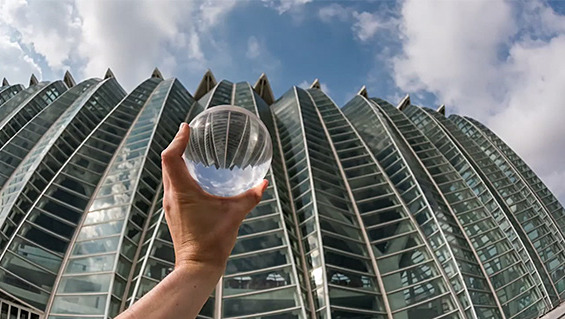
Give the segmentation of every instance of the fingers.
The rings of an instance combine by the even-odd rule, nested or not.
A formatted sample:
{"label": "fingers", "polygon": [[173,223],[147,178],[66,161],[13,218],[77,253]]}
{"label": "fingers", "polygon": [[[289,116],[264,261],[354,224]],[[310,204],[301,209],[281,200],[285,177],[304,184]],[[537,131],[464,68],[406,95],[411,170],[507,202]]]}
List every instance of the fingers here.
{"label": "fingers", "polygon": [[188,144],[190,134],[190,130],[187,123],[182,123],[174,139],[169,145],[161,154],[162,162],[163,178],[167,188],[172,185],[176,185],[178,187],[188,187],[191,182],[186,165],[182,156]]}

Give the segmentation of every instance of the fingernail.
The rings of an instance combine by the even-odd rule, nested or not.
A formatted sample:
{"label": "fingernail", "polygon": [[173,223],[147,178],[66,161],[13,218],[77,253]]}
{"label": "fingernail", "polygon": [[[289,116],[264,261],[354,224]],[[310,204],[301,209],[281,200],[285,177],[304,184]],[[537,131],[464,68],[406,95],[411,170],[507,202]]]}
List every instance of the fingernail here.
{"label": "fingernail", "polygon": [[182,130],[186,124],[185,122],[182,122],[179,127],[179,130]]}

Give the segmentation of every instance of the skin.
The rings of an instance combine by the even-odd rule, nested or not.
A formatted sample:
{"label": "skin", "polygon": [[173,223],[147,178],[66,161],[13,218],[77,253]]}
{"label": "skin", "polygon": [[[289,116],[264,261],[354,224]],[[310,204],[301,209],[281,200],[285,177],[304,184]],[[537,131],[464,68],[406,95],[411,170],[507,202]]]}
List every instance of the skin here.
{"label": "skin", "polygon": [[195,318],[213,290],[225,269],[227,260],[235,244],[239,226],[245,217],[259,202],[267,186],[267,180],[244,193],[233,197],[220,197],[211,195],[202,190],[190,175],[182,157],[189,140],[189,125],[183,123],[173,141],[161,155],[162,160],[164,191],[163,204],[165,215],[172,239],[175,253],[175,269],[153,289],[132,306],[116,318],[121,319],[146,318],[162,319],[175,318]]}

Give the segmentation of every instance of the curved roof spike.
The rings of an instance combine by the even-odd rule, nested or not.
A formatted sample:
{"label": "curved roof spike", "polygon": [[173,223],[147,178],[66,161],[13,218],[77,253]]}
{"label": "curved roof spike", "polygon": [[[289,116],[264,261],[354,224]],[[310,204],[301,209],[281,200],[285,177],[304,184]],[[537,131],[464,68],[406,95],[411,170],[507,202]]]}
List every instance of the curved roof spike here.
{"label": "curved roof spike", "polygon": [[105,79],[111,78],[115,78],[115,76],[111,69],[109,68],[108,68],[105,73],[104,78]]}
{"label": "curved roof spike", "polygon": [[4,77],[2,81],[2,86],[8,86],[9,84],[9,83],[5,77]]}
{"label": "curved roof spike", "polygon": [[70,72],[67,70],[64,75],[63,80],[63,82],[68,86],[66,87],[70,88],[76,85],[76,83]]}
{"label": "curved roof spike", "polygon": [[153,71],[151,75],[152,78],[155,78],[164,79],[159,69],[156,67]]}
{"label": "curved roof spike", "polygon": [[199,99],[207,93],[214,87],[216,86],[217,82],[213,74],[209,68],[204,75],[195,92],[194,97],[197,101]]}
{"label": "curved roof spike", "polygon": [[315,89],[319,89],[321,88],[318,78],[316,78],[310,86],[310,89],[317,88]]}
{"label": "curved roof spike", "polygon": [[445,104],[443,104],[439,106],[436,111],[437,112],[445,116],[446,113]]}
{"label": "curved roof spike", "polygon": [[397,106],[397,110],[398,108],[401,112],[402,111],[408,106],[411,104],[410,99],[410,98],[409,94],[405,94],[407,95],[401,100]]}
{"label": "curved roof spike", "polygon": [[364,84],[358,92],[357,95],[360,95],[366,98],[368,98],[368,93],[365,85]]}
{"label": "curved roof spike", "polygon": [[262,99],[269,105],[273,104],[275,100],[270,83],[265,73],[262,73],[254,85],[253,89],[257,92]]}
{"label": "curved roof spike", "polygon": [[32,74],[30,78],[29,85],[30,86],[32,86],[38,84],[39,81],[38,80],[34,74]]}

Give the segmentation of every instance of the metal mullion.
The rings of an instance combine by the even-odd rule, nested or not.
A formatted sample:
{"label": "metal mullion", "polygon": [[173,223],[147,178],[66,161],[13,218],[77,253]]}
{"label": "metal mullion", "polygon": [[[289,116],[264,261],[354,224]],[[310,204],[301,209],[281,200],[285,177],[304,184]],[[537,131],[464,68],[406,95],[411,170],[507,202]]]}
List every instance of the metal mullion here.
{"label": "metal mullion", "polygon": [[329,282],[327,287],[334,288],[340,290],[344,290],[363,294],[367,295],[380,296],[382,297],[383,293],[379,291],[379,292],[368,290],[357,288],[347,286],[343,286],[339,285]]}
{"label": "metal mullion", "polygon": [[[69,165],[70,166],[74,167],[80,170],[84,170],[90,173],[94,174],[98,174],[98,172],[95,172],[87,168],[85,168],[74,163],[70,162],[69,161],[65,167],[66,169]],[[57,174],[58,177],[60,173],[61,174],[71,179],[77,180],[77,177],[70,174],[67,171],[63,170]],[[80,180],[81,183],[96,189],[96,185],[93,184],[84,180]],[[49,184],[49,181],[46,181],[46,184]],[[45,180],[42,176],[41,178],[45,181]]]}
{"label": "metal mullion", "polygon": [[[343,209],[335,207],[332,207],[322,202],[318,203],[317,202],[317,206],[322,206],[325,208],[331,209],[339,212],[346,215],[355,216],[355,214]],[[297,213],[301,211],[303,209],[299,209],[297,212]],[[308,205],[310,205],[309,203]]]}
{"label": "metal mullion", "polygon": [[286,250],[288,246],[286,245],[281,245],[277,246],[271,247],[268,248],[254,251],[241,253],[239,254],[232,254],[230,257],[234,259],[242,258],[244,257],[262,254],[263,253]]}
{"label": "metal mullion", "polygon": [[48,215],[49,217],[58,221],[62,223],[66,224],[70,226],[77,226],[76,224],[69,221],[53,214],[43,209],[38,207],[34,207],[33,210],[37,210],[38,211],[42,214]]}
{"label": "metal mullion", "polygon": [[79,209],[69,204],[57,199],[50,196],[46,194],[42,194],[44,195],[38,199],[45,198],[46,198],[55,202],[70,209],[74,211],[78,214],[81,214],[85,211],[81,209]]}
{"label": "metal mullion", "polygon": [[346,251],[329,246],[322,243],[323,250],[325,251],[329,251],[336,254],[343,255],[354,258],[359,259],[365,261],[370,261],[370,259],[369,257],[360,255]]}
{"label": "metal mullion", "polygon": [[[530,272],[526,272],[524,275],[520,276],[517,277],[509,282],[508,282],[501,286],[496,289],[498,290],[502,290],[514,283],[526,277],[531,275],[531,273]],[[511,301],[509,300],[504,303],[501,303],[504,305]],[[535,284],[534,284],[533,287],[537,285]]]}
{"label": "metal mullion", "polygon": [[258,220],[264,219],[268,219],[275,216],[279,215],[279,212],[272,212],[274,213],[259,216],[251,217],[249,217],[243,220],[243,223],[246,223]]}
{"label": "metal mullion", "polygon": [[[489,276],[491,278],[497,275],[509,270],[511,268],[521,263],[523,261],[521,260],[520,259],[515,262],[493,273]],[[528,272],[527,272],[528,274],[530,273]]]}
{"label": "metal mullion", "polygon": [[91,196],[87,196],[83,194],[77,192],[61,185],[55,182],[54,182],[51,184],[55,186],[58,188],[62,189],[67,192],[77,196],[78,197],[88,200],[90,200]]}
{"label": "metal mullion", "polygon": [[420,248],[425,247],[425,244],[420,244],[408,248],[396,251],[389,254],[385,254],[376,257],[377,260],[382,259],[389,258],[389,257],[405,253],[412,251],[414,251]]}
{"label": "metal mullion", "polygon": [[[26,220],[21,224],[25,224],[26,223],[45,232],[66,242],[68,242],[71,240],[67,238],[54,232],[53,231],[46,228],[28,220]],[[43,247],[41,244],[37,244],[42,247]]]}
{"label": "metal mullion", "polygon": [[246,315],[240,316],[224,317],[222,318],[231,319],[237,319],[264,318],[260,316],[276,315],[279,314],[283,314],[287,312],[291,312],[297,310],[301,310],[301,306],[296,306],[296,307],[280,309],[276,310],[266,311],[268,312],[257,313]]}
{"label": "metal mullion", "polygon": [[[156,257],[152,255],[148,255],[147,257],[148,259],[152,259],[159,262],[164,264],[167,265],[175,267],[175,263]],[[131,261],[130,259],[125,256],[124,257],[121,253],[120,255],[125,258],[126,258]],[[144,274],[143,276],[145,276]],[[133,265],[133,262],[132,263]]]}
{"label": "metal mullion", "polygon": [[427,303],[434,301],[434,300],[442,298],[450,294],[450,293],[451,292],[447,291],[442,294],[438,295],[433,298],[429,299],[426,299],[402,308],[393,311],[393,315],[395,313],[401,312],[414,307]]}
{"label": "metal mullion", "polygon": [[[471,236],[468,237],[472,240],[473,240],[479,237],[484,236],[486,236],[484,235],[490,233],[494,230],[499,228],[498,224],[495,223],[495,226],[491,228],[485,230],[483,229],[479,232]],[[501,239],[494,241],[494,243],[498,243],[501,240],[507,239],[508,238],[504,235]],[[463,225],[464,227],[466,226],[464,225]],[[491,243],[493,242],[488,242]]]}
{"label": "metal mullion", "polygon": [[340,239],[356,243],[360,244],[364,244],[364,242],[357,239],[340,234],[324,229],[320,229],[319,231],[331,237],[340,238]]}
{"label": "metal mullion", "polygon": [[416,286],[429,283],[440,278],[443,278],[441,274],[440,274],[433,277],[431,277],[426,280],[417,282],[409,285],[405,285],[400,288],[394,289],[396,290],[387,291],[388,294],[392,294],[396,293],[401,292],[409,288],[416,287]]}
{"label": "metal mullion", "polygon": [[[390,185],[385,181],[377,184],[371,184],[355,188],[351,188],[354,193],[362,190],[369,189],[377,187],[385,187]],[[382,174],[377,172],[377,173],[369,175],[367,176],[377,176],[382,177]],[[360,176],[363,177],[368,177],[366,176]],[[391,194],[392,196],[392,193],[388,193]]]}
{"label": "metal mullion", "polygon": [[[390,194],[384,194],[372,197],[359,200],[355,201],[358,203],[363,203],[375,200],[378,200],[386,198],[393,197],[395,198],[394,194]],[[419,198],[418,196],[417,198]]]}
{"label": "metal mullion", "polygon": [[58,274],[48,269],[43,266],[36,263],[23,257],[23,256],[16,253],[10,250],[7,250],[7,254],[8,253],[14,256],[18,259],[26,263],[28,263],[47,272],[52,274],[56,276]]}
{"label": "metal mullion", "polygon": [[20,280],[32,286],[33,286],[39,290],[40,290],[48,294],[50,294],[50,292],[38,286],[19,276],[8,270],[2,266],[0,266],[0,270],[1,269],[6,272]]}
{"label": "metal mullion", "polygon": [[[321,218],[326,220],[332,222],[342,225],[349,228],[354,228],[352,229],[358,230],[360,229],[359,226],[356,226],[336,219],[332,217],[330,217],[326,215],[320,214],[320,216]],[[354,216],[349,216],[352,217]]]}
{"label": "metal mullion", "polygon": [[338,196],[325,191],[320,189],[315,189],[315,192],[318,193],[318,192],[335,199],[338,200],[342,201],[347,202],[345,198],[343,197],[338,197]]}
{"label": "metal mullion", "polygon": [[[110,235],[100,236],[95,238],[94,240],[95,240],[108,239],[115,237],[120,237],[120,234],[112,234]],[[77,237],[77,240],[72,244],[74,244],[87,241],[93,240],[94,239],[90,239],[92,238],[84,239],[80,239],[80,241]]]}
{"label": "metal mullion", "polygon": [[238,240],[245,239],[262,236],[267,235],[273,233],[282,232],[283,228],[282,227],[278,227],[280,228],[270,229],[265,231],[253,233],[245,235],[237,236],[237,238]]}
{"label": "metal mullion", "polygon": [[[423,261],[416,264],[412,264],[412,265],[406,267],[393,270],[386,273],[382,273],[381,276],[384,277],[397,273],[409,270],[410,269],[419,267],[430,263],[434,265],[435,265],[435,261],[432,257],[432,259],[427,259]],[[459,274],[455,274],[456,276]]]}
{"label": "metal mullion", "polygon": [[[439,319],[446,318],[451,315],[459,311],[460,310],[456,308],[449,312],[441,314],[442,315],[432,318],[435,319]],[[472,307],[472,305],[469,305],[468,307],[463,310],[467,311],[466,310]],[[495,306],[494,308],[496,308]]]}
{"label": "metal mullion", "polygon": [[49,249],[42,246],[34,241],[33,241],[21,236],[20,234],[15,234],[14,238],[18,238],[25,243],[40,247],[40,249],[44,250],[53,255],[61,258],[61,259],[63,258],[62,254],[53,251]]}
{"label": "metal mullion", "polygon": [[383,170],[386,171],[390,169],[391,167],[400,162],[403,162],[402,156],[401,158],[400,156],[398,157],[391,163],[383,167]]}
{"label": "metal mullion", "polygon": [[[400,204],[395,204],[397,205],[384,207],[379,209],[367,212],[361,213],[361,216],[365,216],[369,215],[380,214],[380,213],[392,210],[394,210],[404,207]],[[407,216],[406,218],[408,218]]]}
{"label": "metal mullion", "polygon": [[248,296],[259,295],[265,293],[266,293],[293,288],[298,288],[298,285],[295,283],[290,285],[280,286],[274,287],[261,290],[257,290],[249,291],[237,294],[229,295],[223,295],[221,300],[236,298]]}
{"label": "metal mullion", "polygon": [[492,216],[487,214],[487,216],[477,220],[464,224],[464,227],[473,226],[479,223],[484,222],[487,220],[492,218]]}
{"label": "metal mullion", "polygon": [[[492,257],[481,262],[484,264],[490,263],[498,258],[500,258],[511,253],[514,253],[515,251],[514,249],[510,249],[506,251]],[[522,259],[520,258],[517,260],[519,261]],[[529,275],[529,272],[528,273]]]}
{"label": "metal mullion", "polygon": [[[333,305],[328,306],[332,309],[334,309],[351,312],[362,314],[380,314],[385,316],[386,318],[387,312],[376,310],[371,310],[356,308],[352,308],[343,306]],[[321,308],[319,309],[323,309],[327,307],[325,306]]]}
{"label": "metal mullion", "polygon": [[383,242],[385,242],[400,238],[406,236],[408,237],[411,234],[418,233],[418,231],[414,229],[415,230],[410,230],[406,232],[397,234],[384,238],[379,239],[377,240],[371,241],[371,244],[377,244]]}
{"label": "metal mullion", "polygon": [[249,271],[236,273],[227,275],[228,274],[224,274],[223,277],[224,279],[228,278],[246,276],[267,272],[278,270],[283,270],[284,268],[288,268],[292,266],[292,264],[290,263],[285,263],[287,264],[273,266],[265,268],[260,269],[256,269]]}

